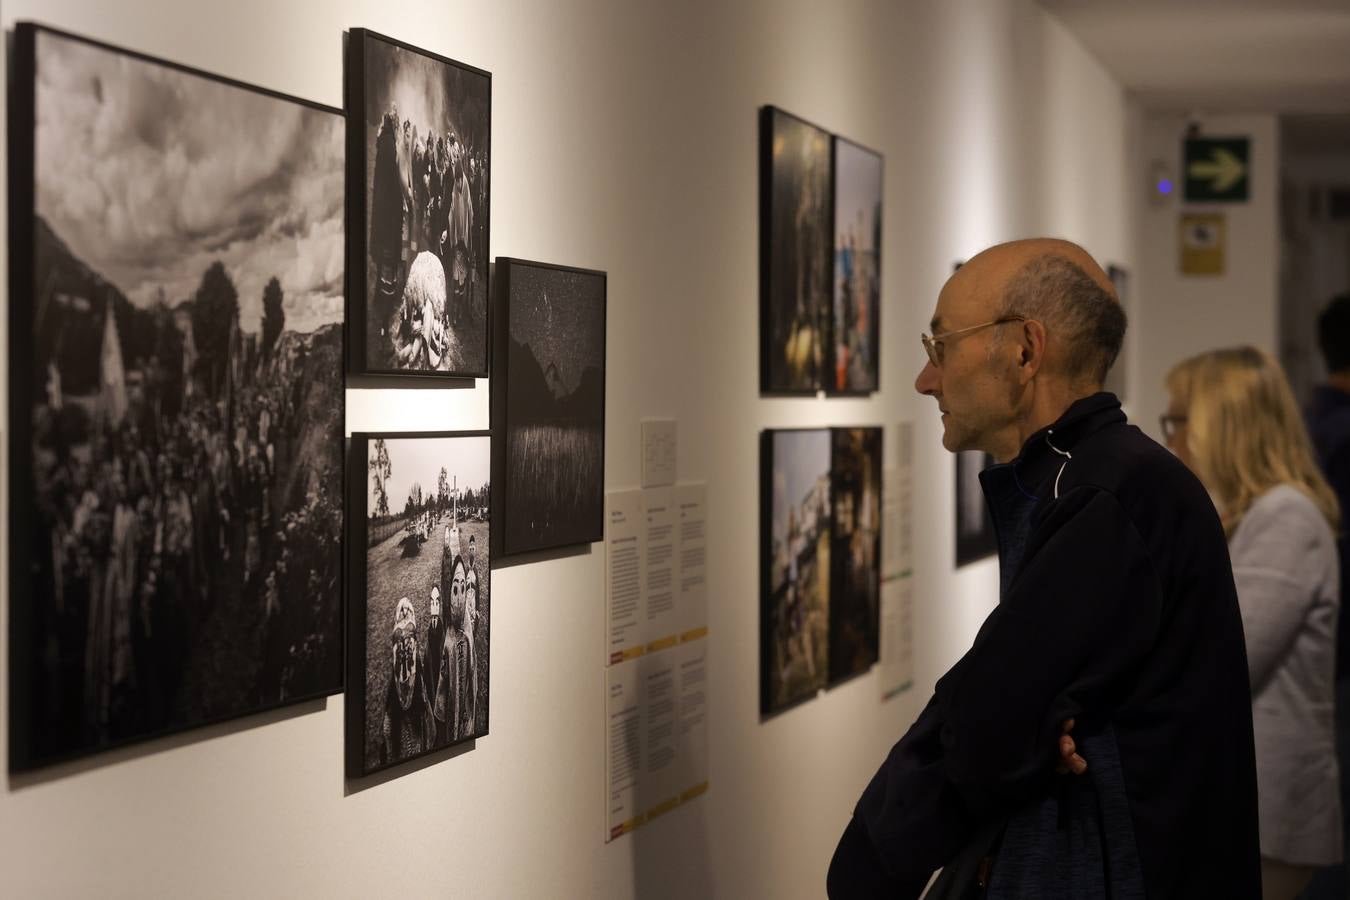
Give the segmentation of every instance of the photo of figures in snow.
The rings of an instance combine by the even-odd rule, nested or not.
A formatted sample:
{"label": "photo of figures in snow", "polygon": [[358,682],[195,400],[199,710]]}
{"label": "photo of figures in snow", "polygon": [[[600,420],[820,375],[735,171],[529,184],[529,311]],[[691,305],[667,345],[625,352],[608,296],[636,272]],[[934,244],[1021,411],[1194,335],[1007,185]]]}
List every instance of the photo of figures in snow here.
{"label": "photo of figures in snow", "polygon": [[500,291],[496,308],[497,349],[494,354],[493,421],[504,437],[498,449],[500,519],[496,524],[504,555],[600,541],[603,533],[606,289],[606,273],[499,258],[496,275]]}
{"label": "photo of figures in snow", "polygon": [[837,394],[868,393],[879,389],[879,359],[880,261],[883,187],[883,157],[843,138],[836,137],[834,165],[835,185],[834,200],[833,351],[829,390]]}
{"label": "photo of figures in snow", "polygon": [[866,671],[878,660],[881,565],[882,428],[837,428],[832,430],[832,576],[829,609],[829,680],[833,684]]}
{"label": "photo of figures in snow", "polygon": [[486,377],[488,344],[488,239],[491,78],[490,74],[358,28],[350,33],[347,75],[350,161],[349,199],[353,206],[350,265],[353,273],[353,368],[360,372]]}
{"label": "photo of figures in snow", "polygon": [[352,435],[351,478],[359,488],[350,538],[353,557],[361,555],[352,579],[352,663],[348,683],[350,775],[360,776],[488,733],[490,606],[490,439],[486,432],[453,434]]}
{"label": "photo of figures in snow", "polygon": [[828,639],[831,599],[832,511],[831,502],[831,433],[829,429],[773,430],[762,433],[762,538],[764,546],[761,622],[761,713],[769,715],[810,697],[826,685],[830,668]]}
{"label": "photo of figures in snow", "polygon": [[956,563],[958,567],[980,560],[998,552],[997,538],[992,519],[979,478],[980,473],[995,462],[991,455],[977,451],[964,451],[955,454],[956,480]]}
{"label": "photo of figures in snow", "polygon": [[341,582],[343,391],[343,120],[340,113],[30,25],[15,32],[16,107],[23,144],[11,159],[15,203],[32,215],[12,222],[11,350],[18,374],[11,385],[12,473],[11,768],[29,767],[337,691],[342,686]]}
{"label": "photo of figures in snow", "polygon": [[832,384],[828,374],[833,313],[832,290],[833,267],[831,134],[772,106],[761,111],[761,391],[767,393],[813,393]]}

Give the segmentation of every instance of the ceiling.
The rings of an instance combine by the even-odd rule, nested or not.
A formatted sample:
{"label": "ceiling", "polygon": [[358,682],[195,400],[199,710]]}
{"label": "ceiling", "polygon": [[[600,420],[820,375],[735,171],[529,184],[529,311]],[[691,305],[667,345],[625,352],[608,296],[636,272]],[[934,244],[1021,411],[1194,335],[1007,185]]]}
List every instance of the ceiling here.
{"label": "ceiling", "polygon": [[1350,113],[1350,0],[1058,0],[1040,0],[1126,87],[1144,108],[1195,112]]}

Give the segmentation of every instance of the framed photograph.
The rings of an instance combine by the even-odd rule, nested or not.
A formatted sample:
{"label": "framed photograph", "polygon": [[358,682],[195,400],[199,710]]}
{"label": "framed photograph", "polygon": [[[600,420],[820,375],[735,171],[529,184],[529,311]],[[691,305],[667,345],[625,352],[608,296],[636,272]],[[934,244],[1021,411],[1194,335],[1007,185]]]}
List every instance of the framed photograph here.
{"label": "framed photograph", "polygon": [[831,534],[831,586],[829,606],[829,680],[832,685],[867,671],[879,659],[879,628],[881,568],[881,514],[883,429],[879,427],[832,429]]}
{"label": "framed photograph", "polygon": [[833,343],[827,392],[835,394],[868,394],[879,389],[880,330],[879,326],[883,184],[883,156],[843,138],[834,137],[834,164]]}
{"label": "framed photograph", "polygon": [[491,386],[491,416],[498,439],[494,446],[495,511],[493,532],[500,555],[511,555],[603,540],[606,322],[607,275],[603,272],[500,257],[496,262],[493,375]]}
{"label": "framed photograph", "polygon": [[831,484],[832,433],[829,429],[768,430],[761,434],[762,511],[761,516],[761,714],[771,715],[812,697],[827,684],[830,671],[828,632],[830,622],[832,529]]}
{"label": "framed photograph", "polygon": [[488,372],[488,310],[491,102],[491,74],[364,29],[350,30],[346,64],[348,244],[351,371],[364,374],[485,377]]}
{"label": "framed photograph", "polygon": [[977,451],[963,451],[955,454],[955,469],[956,521],[955,548],[956,564],[959,567],[998,553],[997,539],[988,505],[979,478],[980,473],[995,462],[991,455]]}
{"label": "framed photograph", "polygon": [[10,680],[10,768],[26,769],[335,692],[342,688],[341,590],[343,391],[343,120],[339,111],[32,24],[15,27],[10,125]]}
{"label": "framed photograph", "polygon": [[1127,401],[1127,374],[1132,332],[1128,326],[1132,311],[1130,304],[1129,273],[1122,267],[1110,263],[1107,268],[1107,274],[1115,290],[1119,301],[1127,319],[1127,328],[1118,357],[1108,373],[1104,382],[1103,390],[1115,394],[1123,403]]}
{"label": "framed photograph", "polygon": [[811,394],[828,387],[832,336],[832,247],[833,243],[832,142],[830,133],[773,106],[761,109],[760,166],[761,322],[761,392],[768,394]]}
{"label": "framed photograph", "polygon": [[488,431],[441,433],[355,433],[351,439],[349,479],[349,615],[347,731],[347,770],[350,777],[363,776],[488,733],[490,616],[490,439]]}

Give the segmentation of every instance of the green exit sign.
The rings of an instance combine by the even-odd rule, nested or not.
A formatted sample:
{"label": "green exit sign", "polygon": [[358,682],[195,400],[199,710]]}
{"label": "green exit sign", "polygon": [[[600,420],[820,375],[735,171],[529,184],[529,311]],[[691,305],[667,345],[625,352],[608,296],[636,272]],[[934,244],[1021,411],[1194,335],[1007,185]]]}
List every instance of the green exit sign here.
{"label": "green exit sign", "polygon": [[1249,174],[1250,138],[1236,138],[1189,138],[1184,141],[1183,158],[1183,199],[1187,202],[1248,202],[1250,181]]}

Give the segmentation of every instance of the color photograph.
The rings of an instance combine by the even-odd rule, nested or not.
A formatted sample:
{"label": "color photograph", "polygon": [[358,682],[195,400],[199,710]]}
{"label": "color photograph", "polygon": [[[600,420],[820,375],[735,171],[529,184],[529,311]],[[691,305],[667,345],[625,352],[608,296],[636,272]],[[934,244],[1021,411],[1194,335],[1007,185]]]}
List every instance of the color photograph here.
{"label": "color photograph", "polygon": [[499,451],[501,516],[496,525],[504,555],[601,541],[603,530],[606,314],[606,274],[600,272],[501,258],[496,263],[500,295],[497,307],[498,350],[493,363],[500,375],[493,384],[494,423],[503,428]]}
{"label": "color photograph", "polygon": [[879,389],[880,291],[880,261],[883,191],[883,158],[878,154],[837,136],[834,140],[835,151],[833,329],[832,371],[830,375],[830,392],[841,394],[866,394]]}
{"label": "color photograph", "polygon": [[356,371],[377,374],[412,374],[486,377],[488,344],[488,236],[491,82],[490,74],[359,28],[350,34],[348,72],[349,144],[353,149],[349,189],[354,207],[351,261],[356,292],[352,314]]}
{"label": "color photograph", "polygon": [[767,716],[813,696],[827,684],[830,664],[827,634],[830,624],[832,531],[831,526],[831,432],[827,429],[766,431],[762,435],[764,508],[762,530],[764,546],[761,622],[761,712]]}
{"label": "color photograph", "polygon": [[365,513],[352,523],[352,552],[364,555],[352,575],[352,636],[364,644],[355,648],[349,675],[349,752],[356,750],[352,775],[367,774],[488,733],[490,609],[490,437],[484,432],[452,434],[353,434],[352,478],[361,485],[358,510]]}
{"label": "color photograph", "polygon": [[342,682],[341,582],[343,391],[343,121],[339,112],[45,29],[21,24],[14,35],[19,149],[11,159],[14,207],[32,214],[12,221],[11,357],[12,478],[11,768],[28,767],[338,691]]}
{"label": "color photograph", "polygon": [[772,394],[810,394],[826,388],[832,380],[828,375],[833,313],[832,290],[832,197],[831,134],[779,109],[765,106],[761,112],[761,392]]}
{"label": "color photograph", "polygon": [[830,683],[836,683],[867,671],[878,659],[881,565],[882,428],[832,428],[833,448],[831,502],[833,511],[831,564],[832,572],[829,612],[829,657]]}

